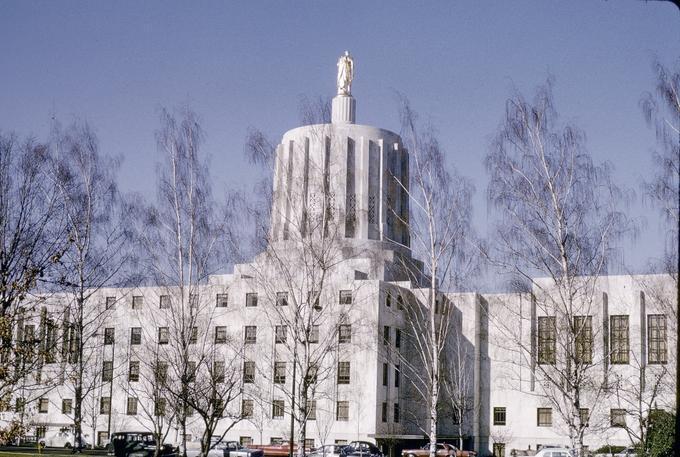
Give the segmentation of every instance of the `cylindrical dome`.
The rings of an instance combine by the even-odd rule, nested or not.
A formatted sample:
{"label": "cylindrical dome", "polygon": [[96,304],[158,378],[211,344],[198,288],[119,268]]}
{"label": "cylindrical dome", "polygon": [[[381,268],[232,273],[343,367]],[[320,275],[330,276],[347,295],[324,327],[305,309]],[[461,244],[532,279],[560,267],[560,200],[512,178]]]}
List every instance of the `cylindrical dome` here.
{"label": "cylindrical dome", "polygon": [[[408,218],[408,155],[396,133],[375,127],[349,123],[347,117],[334,113],[333,119],[343,117],[342,121],[301,127],[286,132],[277,148],[274,181],[274,195],[272,211],[271,235],[274,240],[287,240],[301,235],[306,236],[322,226],[332,225],[337,232],[337,236],[345,239],[391,241],[403,247],[409,247]],[[334,110],[341,105],[334,103]]]}

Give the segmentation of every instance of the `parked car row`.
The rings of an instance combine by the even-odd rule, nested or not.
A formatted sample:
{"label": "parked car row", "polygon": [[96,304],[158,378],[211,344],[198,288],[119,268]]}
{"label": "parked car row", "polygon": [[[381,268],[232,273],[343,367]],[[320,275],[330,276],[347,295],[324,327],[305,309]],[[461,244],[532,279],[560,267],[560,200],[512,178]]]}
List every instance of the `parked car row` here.
{"label": "parked car row", "polygon": [[[474,457],[478,454],[474,451],[460,450],[453,445],[446,443],[436,443],[436,457]],[[430,444],[428,443],[417,449],[408,449],[402,451],[402,457],[425,457],[429,455],[430,449]]]}

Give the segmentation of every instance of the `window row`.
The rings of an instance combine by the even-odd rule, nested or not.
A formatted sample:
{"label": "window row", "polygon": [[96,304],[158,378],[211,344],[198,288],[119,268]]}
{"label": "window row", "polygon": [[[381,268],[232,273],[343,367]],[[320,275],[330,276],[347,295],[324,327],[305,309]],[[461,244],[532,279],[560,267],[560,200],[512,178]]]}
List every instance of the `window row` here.
{"label": "window row", "polygon": [[[350,384],[351,374],[351,364],[347,361],[339,361],[337,365],[337,374],[336,381],[338,385]],[[275,361],[272,380],[276,384],[286,384],[287,361]],[[219,383],[225,382],[226,376],[226,365],[224,361],[213,361],[211,375],[214,382]],[[254,361],[243,361],[242,377],[243,383],[254,383],[256,376],[256,367]],[[167,362],[157,362],[153,368],[152,373],[156,382],[162,383],[167,380],[169,366]],[[127,382],[140,382],[140,361],[133,361],[128,362]],[[114,365],[112,361],[104,361],[102,367],[102,382],[113,382]],[[316,383],[318,370],[314,365],[310,365],[306,376],[310,383]],[[189,361],[187,368],[190,383],[195,378],[197,367],[195,362]],[[395,387],[399,387],[399,375],[398,366],[395,370]]]}
{"label": "window row", "polygon": [[[335,421],[349,421],[349,401],[341,401],[336,401],[335,410]],[[285,405],[285,401],[281,399],[274,399],[271,404],[271,419],[284,419],[286,412]],[[255,402],[251,399],[243,399],[241,405],[241,417],[244,419],[250,419],[254,417],[255,413]],[[317,401],[312,399],[308,401],[306,409],[306,420],[316,420],[317,416]],[[398,417],[398,404],[395,403],[395,417]]]}
{"label": "window row", "polygon": [[[350,290],[340,290],[338,296],[338,303],[342,305],[351,305],[353,302],[353,292]],[[171,309],[173,302],[173,296],[165,294],[159,296],[158,305],[159,309]],[[215,296],[215,307],[222,308],[229,306],[229,295],[226,293],[217,293]],[[245,293],[245,307],[254,307],[258,306],[258,293],[254,292]],[[142,295],[132,295],[130,304],[132,309],[137,310],[142,309],[145,297]],[[288,306],[288,292],[276,292],[276,306]],[[114,309],[119,299],[115,296],[107,296],[105,299],[105,305],[106,309]],[[188,302],[190,307],[199,307],[199,294],[190,294]],[[311,291],[309,294],[308,300],[318,306],[319,298],[318,293]]]}
{"label": "window row", "polygon": [[[552,408],[537,408],[537,427],[551,427],[553,424],[553,413]],[[626,427],[626,409],[610,409],[610,427]],[[505,407],[493,407],[493,426],[503,426],[507,425],[507,416]],[[579,408],[579,419],[581,423],[587,427],[590,420],[590,410],[587,408]]]}
{"label": "window row", "polygon": [[[630,328],[628,315],[610,315],[609,320],[609,332],[604,334],[608,339],[609,360],[611,364],[628,364],[630,356]],[[666,315],[660,314],[649,314],[647,318],[647,363],[652,364],[666,364],[668,355]],[[557,340],[558,330],[555,316],[539,316],[537,322],[537,360],[539,364],[555,364],[557,356]],[[574,316],[572,326],[569,330],[573,336],[574,348],[574,359],[576,363],[591,364],[593,359],[593,329],[592,316]]]}
{"label": "window row", "polygon": [[[395,424],[400,422],[400,410],[399,403],[393,403],[393,409],[392,420]],[[383,401],[381,412],[381,421],[384,423],[388,422],[388,403]]]}

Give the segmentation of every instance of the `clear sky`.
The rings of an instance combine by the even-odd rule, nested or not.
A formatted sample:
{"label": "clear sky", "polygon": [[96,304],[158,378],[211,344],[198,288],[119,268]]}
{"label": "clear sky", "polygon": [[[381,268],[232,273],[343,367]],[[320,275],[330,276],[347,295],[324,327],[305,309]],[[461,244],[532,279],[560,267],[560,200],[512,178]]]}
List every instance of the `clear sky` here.
{"label": "clear sky", "polygon": [[[638,105],[641,94],[653,87],[652,60],[656,57],[670,66],[680,57],[680,12],[672,3],[629,0],[547,0],[422,2],[418,1],[249,1],[237,2],[113,1],[1,1],[0,11],[0,130],[45,137],[53,115],[66,124],[75,116],[91,122],[99,136],[102,151],[124,157],[119,180],[124,191],[152,192],[157,156],[154,137],[160,106],[190,105],[200,117],[207,136],[204,149],[211,157],[216,192],[235,186],[247,186],[254,172],[243,162],[243,143],[249,125],[259,128],[276,138],[299,123],[298,106],[300,97],[333,96],[337,57],[348,48],[357,62],[352,94],[357,98],[357,122],[399,130],[394,90],[406,95],[418,111],[438,128],[442,144],[452,162],[477,185],[475,224],[485,235],[489,216],[484,196],[486,179],[481,161],[503,114],[504,102],[515,87],[528,93],[551,73],[556,77],[556,104],[563,119],[575,122],[587,132],[588,147],[597,160],[613,161],[619,181],[638,189],[641,178],[651,175],[650,152],[655,142],[653,132],[646,127]],[[633,206],[634,214],[647,216],[647,227],[636,243],[626,248],[625,260],[636,270],[642,269],[649,256],[660,255],[662,237],[656,212]]]}

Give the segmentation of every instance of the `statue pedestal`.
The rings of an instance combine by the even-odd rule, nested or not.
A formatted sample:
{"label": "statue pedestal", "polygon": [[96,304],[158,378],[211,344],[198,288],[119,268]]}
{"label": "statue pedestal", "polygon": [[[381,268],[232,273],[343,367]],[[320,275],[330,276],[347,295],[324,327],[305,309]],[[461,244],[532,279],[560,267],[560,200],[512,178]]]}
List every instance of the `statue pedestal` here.
{"label": "statue pedestal", "polygon": [[355,124],[356,106],[356,100],[350,95],[338,95],[332,99],[332,123],[351,124]]}

